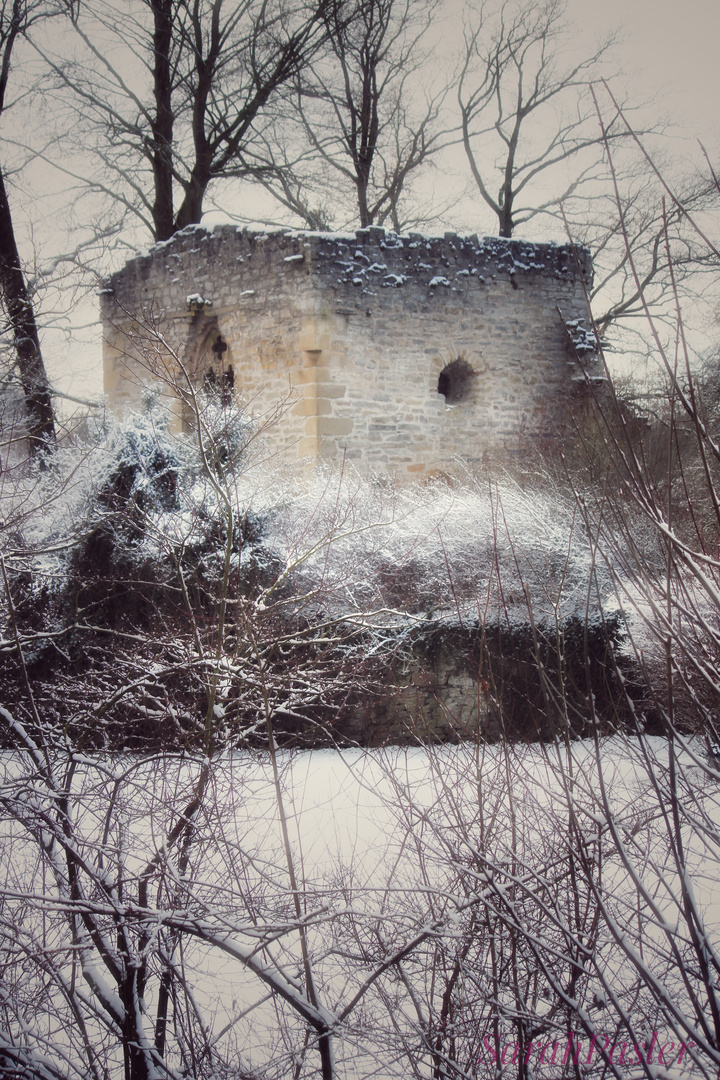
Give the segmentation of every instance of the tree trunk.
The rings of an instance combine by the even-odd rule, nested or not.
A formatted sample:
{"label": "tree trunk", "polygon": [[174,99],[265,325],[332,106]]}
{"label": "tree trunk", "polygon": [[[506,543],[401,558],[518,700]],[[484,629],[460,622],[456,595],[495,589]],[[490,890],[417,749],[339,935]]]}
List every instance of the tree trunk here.
{"label": "tree trunk", "polygon": [[356,183],[360,225],[363,228],[374,223],[368,207],[367,198],[367,190],[368,182],[366,177],[361,176],[359,170]]}
{"label": "tree trunk", "polygon": [[334,1080],[335,1075],[333,1061],[331,1041],[331,1037],[327,1032],[320,1035],[318,1042],[320,1052],[322,1076],[323,1080]]}
{"label": "tree trunk", "polygon": [[173,231],[179,231],[191,224],[198,224],[202,221],[204,196],[210,180],[210,169],[197,164],[185,188],[185,195],[181,204],[174,222]]}
{"label": "tree trunk", "polygon": [[122,1040],[124,1056],[124,1080],[150,1080],[150,1071],[147,1053],[142,1047],[138,1022],[140,1003],[139,998],[138,973],[129,963],[130,958],[126,956],[125,961],[127,965],[123,978],[118,988],[124,1011],[124,1020],[122,1024]]}
{"label": "tree trunk", "polygon": [[152,121],[153,144],[151,157],[154,181],[153,223],[156,242],[169,239],[174,233],[173,203],[173,125],[171,57],[173,28],[173,0],[151,0],[154,23],[153,44],[154,63],[153,72],[155,111]]}
{"label": "tree trunk", "polygon": [[28,437],[31,454],[37,455],[55,443],[56,435],[50,390],[42,356],[34,310],[21,267],[3,174],[0,169],[0,293],[13,335],[18,367],[29,422]]}
{"label": "tree trunk", "polygon": [[512,216],[514,197],[514,193],[510,184],[506,184],[500,192],[499,215],[499,236],[507,238],[512,237],[514,224]]}

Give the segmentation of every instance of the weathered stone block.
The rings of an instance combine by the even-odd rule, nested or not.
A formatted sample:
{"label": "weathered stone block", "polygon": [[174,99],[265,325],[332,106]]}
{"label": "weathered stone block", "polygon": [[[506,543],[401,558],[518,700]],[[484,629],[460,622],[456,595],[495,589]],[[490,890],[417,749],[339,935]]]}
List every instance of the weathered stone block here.
{"label": "weathered stone block", "polygon": [[344,397],[346,392],[346,387],[336,383],[318,383],[314,389],[318,398],[322,397],[331,399]]}
{"label": "weathered stone block", "polygon": [[313,397],[311,398],[305,398],[292,407],[291,411],[292,415],[303,416],[312,416],[329,415],[332,411],[332,406],[329,400]]}
{"label": "weathered stone block", "polygon": [[353,421],[349,419],[336,418],[320,416],[317,421],[317,426],[318,434],[325,436],[336,436],[349,435],[353,429]]}

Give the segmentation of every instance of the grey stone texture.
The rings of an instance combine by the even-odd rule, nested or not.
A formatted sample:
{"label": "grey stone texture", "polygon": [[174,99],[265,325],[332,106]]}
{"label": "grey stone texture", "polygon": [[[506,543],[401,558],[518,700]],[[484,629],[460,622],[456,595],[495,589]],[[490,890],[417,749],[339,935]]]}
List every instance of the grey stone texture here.
{"label": "grey stone texture", "polygon": [[[206,369],[233,366],[234,393],[261,422],[267,452],[301,469],[317,461],[350,461],[362,472],[395,474],[400,480],[454,470],[458,459],[479,463],[491,455],[516,454],[528,441],[561,439],[595,357],[585,349],[579,360],[566,325],[592,327],[586,295],[593,271],[588,250],[497,238],[401,236],[373,227],[348,235],[295,232],[260,233],[222,226],[188,229],[133,260],[111,278],[101,294],[106,392],[114,409],[138,406],[145,384],[163,378],[178,427],[183,422],[182,392],[190,385],[201,388]],[[463,368],[464,384],[447,395],[447,379]]]}

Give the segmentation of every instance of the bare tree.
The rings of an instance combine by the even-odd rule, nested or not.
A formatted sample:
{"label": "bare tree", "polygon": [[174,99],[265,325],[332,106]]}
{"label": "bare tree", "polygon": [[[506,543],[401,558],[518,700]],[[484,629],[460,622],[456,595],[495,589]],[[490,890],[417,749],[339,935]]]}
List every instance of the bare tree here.
{"label": "bare tree", "polygon": [[411,183],[448,140],[439,120],[447,88],[433,85],[427,77],[429,29],[439,15],[439,5],[432,0],[421,4],[400,0],[361,0],[350,7],[335,1],[327,9],[328,47],[315,64],[299,73],[292,111],[288,113],[286,123],[299,122],[307,144],[297,161],[279,159],[275,139],[267,154],[278,168],[274,177],[270,172],[264,182],[275,197],[314,228],[317,217],[310,209],[314,201],[323,207],[326,218],[341,213],[346,221],[356,216],[361,226],[390,223],[395,230],[424,218],[422,212],[405,209]]}
{"label": "bare tree", "polygon": [[[591,293],[601,337],[614,323],[638,332],[645,324],[643,302],[650,304],[655,312],[672,310],[672,291],[666,267],[665,239],[667,235],[677,285],[689,290],[703,288],[703,276],[710,267],[677,205],[663,210],[662,199],[653,188],[644,160],[637,150],[629,124],[630,111],[601,80],[613,47],[612,38],[578,61],[564,65],[558,60],[567,30],[563,0],[552,0],[538,8],[507,1],[496,9],[488,5],[468,9],[465,26],[465,48],[457,89],[461,120],[462,140],[476,189],[497,220],[499,235],[508,237],[544,217],[554,218],[567,234],[592,250],[596,271]],[[717,196],[708,183],[695,179],[682,181],[682,202],[687,208],[710,210]],[[639,279],[630,272],[627,250],[632,250]],[[613,182],[622,193],[622,219],[618,211]],[[638,134],[660,136],[662,123]],[[609,168],[608,151],[613,148],[612,177]]]}
{"label": "bare tree", "polygon": [[[17,244],[5,173],[0,161],[0,296],[13,342],[29,425],[27,437],[31,453],[38,454],[55,441],[55,425],[50,389],[44,364],[32,295],[25,276]],[[24,0],[5,0],[0,7],[0,123],[7,124],[7,113],[11,104],[8,93],[11,70],[18,44],[33,26],[52,17],[69,12],[69,7],[63,3],[28,2]]]}
{"label": "bare tree", "polygon": [[[153,0],[142,10],[122,10],[99,3],[80,7],[74,22],[79,48],[78,58],[70,64],[49,45],[38,43],[60,81],[71,94],[86,140],[80,152],[93,145],[100,180],[92,181],[89,188],[118,203],[124,214],[141,221],[156,241],[165,240],[177,230],[201,220],[207,191],[221,179],[254,177],[252,146],[279,94],[314,55],[326,35],[323,19],[328,0],[309,6],[211,0],[194,4],[179,0]],[[86,173],[60,162],[60,166],[87,186]]]}
{"label": "bare tree", "polygon": [[[566,201],[585,180],[598,175],[601,142],[587,88],[588,81],[596,77],[613,41],[602,43],[592,54],[564,68],[558,61],[558,51],[565,29],[563,0],[550,0],[538,7],[507,1],[495,11],[482,4],[477,10],[470,7],[466,16],[464,53],[457,88],[463,143],[473,178],[481,197],[497,218],[499,235],[509,237],[517,229],[543,213],[556,212],[558,202]],[[539,179],[555,189],[541,196],[531,194]],[[572,163],[573,173],[567,178],[565,164]]]}
{"label": "bare tree", "polygon": [[[642,261],[637,262],[620,186],[615,184],[616,205],[631,279],[664,377],[665,406],[654,421],[633,424],[611,394],[598,403],[599,420],[614,481],[598,491],[577,490],[578,510],[594,542],[596,563],[612,570],[617,604],[625,622],[628,645],[636,662],[644,694],[631,711],[632,721],[609,748],[596,733],[592,742],[591,783],[583,793],[567,785],[565,798],[577,824],[577,845],[588,853],[579,865],[583,881],[590,886],[606,944],[591,960],[602,981],[597,1010],[607,1027],[627,1030],[647,1075],[651,1064],[668,1067],[674,1054],[702,1076],[715,1075],[720,1057],[720,1012],[716,987],[720,961],[715,910],[720,835],[718,831],[718,602],[718,564],[720,455],[709,401],[697,376],[687,338],[672,257],[673,223],[681,219],[705,267],[720,269],[720,253],[702,217],[678,194],[635,133],[631,133],[648,171],[664,198],[662,261],[674,302],[675,332],[668,348],[654,311]],[[617,799],[617,780],[624,772],[632,782],[635,800]],[[645,1028],[632,1017],[632,1002],[641,1000],[650,1022]],[[563,779],[577,766],[577,751],[562,767]],[[612,147],[606,142],[606,152],[614,174]]]}

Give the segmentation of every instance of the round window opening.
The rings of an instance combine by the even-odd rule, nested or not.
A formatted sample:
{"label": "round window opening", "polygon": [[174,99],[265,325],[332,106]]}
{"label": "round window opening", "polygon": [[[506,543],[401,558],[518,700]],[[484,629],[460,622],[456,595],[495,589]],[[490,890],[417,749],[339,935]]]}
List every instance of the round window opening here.
{"label": "round window opening", "polygon": [[445,397],[446,404],[451,405],[459,404],[469,398],[472,390],[473,381],[477,374],[465,358],[463,354],[442,369],[438,377],[437,392]]}

